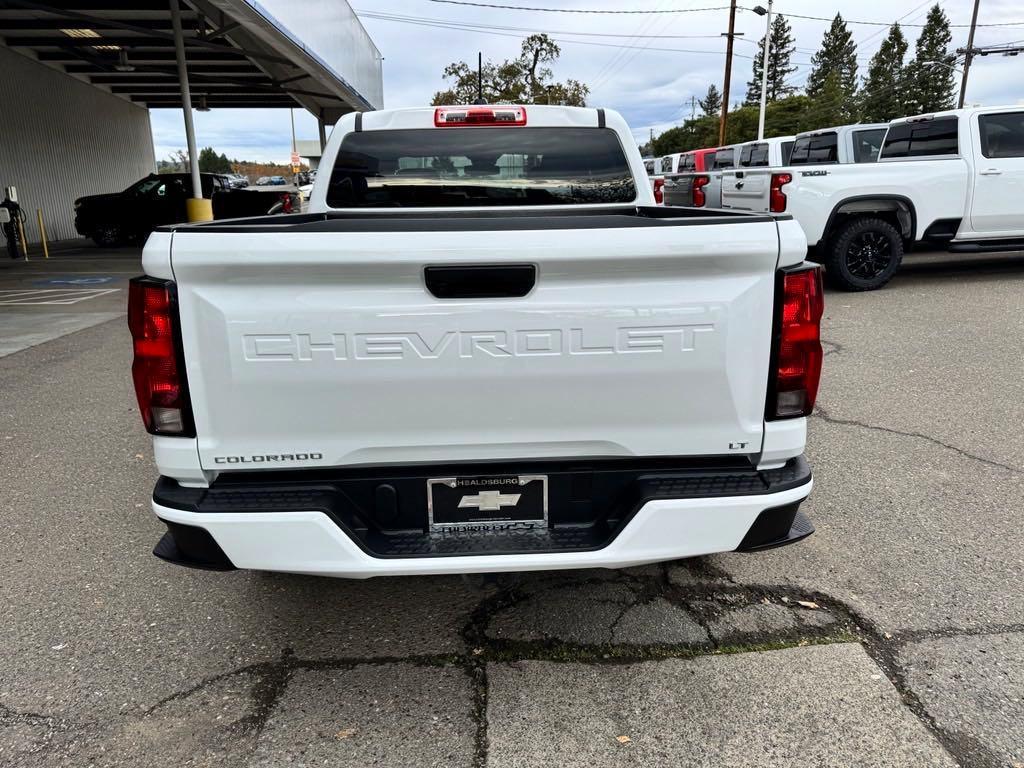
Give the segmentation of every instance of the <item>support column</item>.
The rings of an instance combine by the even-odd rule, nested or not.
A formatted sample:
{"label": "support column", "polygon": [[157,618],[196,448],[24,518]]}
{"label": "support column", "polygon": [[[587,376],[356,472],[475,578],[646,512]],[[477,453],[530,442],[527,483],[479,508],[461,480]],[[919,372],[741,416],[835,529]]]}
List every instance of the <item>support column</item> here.
{"label": "support column", "polygon": [[189,221],[208,221],[213,219],[212,201],[203,198],[202,188],[195,137],[190,90],[187,70],[179,0],[170,0],[170,7],[176,54],[176,58],[190,167],[193,192],[193,197],[185,202]]}
{"label": "support column", "polygon": [[323,118],[322,111],[318,118],[318,131],[321,156],[325,148],[327,140],[326,133],[326,125]]}

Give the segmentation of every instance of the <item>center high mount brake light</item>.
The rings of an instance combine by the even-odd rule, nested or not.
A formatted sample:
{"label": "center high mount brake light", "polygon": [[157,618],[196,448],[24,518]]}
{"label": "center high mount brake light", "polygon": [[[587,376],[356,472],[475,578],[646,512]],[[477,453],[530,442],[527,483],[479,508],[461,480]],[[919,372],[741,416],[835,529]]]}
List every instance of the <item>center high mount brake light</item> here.
{"label": "center high mount brake light", "polygon": [[434,123],[436,127],[496,126],[525,126],[527,119],[525,107],[519,106],[460,106],[458,107],[440,107],[435,110],[434,117]]}

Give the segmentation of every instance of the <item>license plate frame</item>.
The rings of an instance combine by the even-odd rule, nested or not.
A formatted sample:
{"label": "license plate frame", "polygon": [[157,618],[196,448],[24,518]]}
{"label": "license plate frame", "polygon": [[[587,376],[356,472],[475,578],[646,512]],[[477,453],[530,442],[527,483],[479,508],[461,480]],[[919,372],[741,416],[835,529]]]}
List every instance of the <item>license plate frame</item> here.
{"label": "license plate frame", "polygon": [[429,528],[438,531],[500,529],[523,529],[546,528],[548,524],[548,475],[504,475],[496,474],[435,478],[427,479],[427,501]]}

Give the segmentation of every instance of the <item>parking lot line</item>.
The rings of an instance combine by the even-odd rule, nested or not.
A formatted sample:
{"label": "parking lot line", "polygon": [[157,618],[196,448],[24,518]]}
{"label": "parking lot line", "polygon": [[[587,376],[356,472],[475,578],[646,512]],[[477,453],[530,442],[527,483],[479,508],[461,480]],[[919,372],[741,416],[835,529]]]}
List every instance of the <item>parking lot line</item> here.
{"label": "parking lot line", "polygon": [[58,289],[10,289],[0,290],[0,305],[17,305],[21,306],[42,305],[69,305],[92,299],[118,291],[118,288],[98,289],[62,288]]}

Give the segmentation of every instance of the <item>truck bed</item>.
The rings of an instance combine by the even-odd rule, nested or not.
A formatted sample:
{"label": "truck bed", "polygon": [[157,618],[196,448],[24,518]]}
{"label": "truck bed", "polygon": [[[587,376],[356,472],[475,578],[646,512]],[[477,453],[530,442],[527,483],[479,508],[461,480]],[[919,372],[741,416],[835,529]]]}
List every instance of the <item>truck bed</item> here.
{"label": "truck bed", "polygon": [[730,223],[761,223],[783,218],[738,211],[668,208],[661,206],[625,206],[616,208],[564,209],[530,209],[430,210],[332,211],[324,213],[294,214],[285,218],[274,216],[251,217],[200,223],[168,225],[159,229],[166,232],[303,232],[312,233],[371,232],[385,230],[389,232],[421,232],[589,229],[710,225]]}

